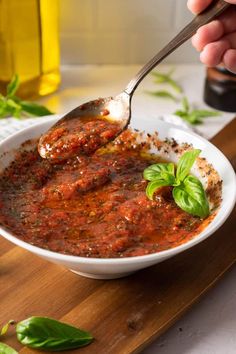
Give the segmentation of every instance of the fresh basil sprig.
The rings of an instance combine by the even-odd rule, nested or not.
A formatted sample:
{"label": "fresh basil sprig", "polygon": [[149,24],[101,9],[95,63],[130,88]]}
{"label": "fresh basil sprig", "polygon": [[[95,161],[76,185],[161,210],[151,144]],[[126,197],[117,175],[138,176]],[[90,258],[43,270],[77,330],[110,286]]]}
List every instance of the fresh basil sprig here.
{"label": "fresh basil sprig", "polygon": [[202,124],[204,118],[220,116],[220,112],[209,110],[205,110],[195,109],[191,110],[190,105],[187,98],[185,96],[182,100],[182,108],[180,109],[175,111],[174,114],[180,117],[184,120],[193,125]]}
{"label": "fresh basil sprig", "polygon": [[172,68],[168,73],[162,73],[155,71],[151,72],[151,74],[155,77],[155,81],[154,82],[158,84],[162,84],[164,83],[169,85],[178,93],[182,93],[183,91],[182,87],[177,82],[177,81],[172,78],[172,75],[175,70],[175,69]]}
{"label": "fresh basil sprig", "polygon": [[18,75],[15,75],[10,82],[7,87],[7,93],[5,97],[0,93],[0,118],[4,118],[10,116],[17,118],[24,116],[42,116],[54,114],[44,106],[38,104],[33,102],[22,100],[15,95],[18,89],[20,84]]}
{"label": "fresh basil sprig", "polygon": [[196,159],[202,151],[198,149],[193,149],[195,150],[188,151],[183,154],[178,162],[176,171],[173,163],[161,163],[152,165],[145,169],[143,173],[143,176],[145,180],[149,181],[146,190],[147,197],[152,200],[155,192],[162,186],[174,186],[172,194],[176,204],[183,210],[190,214],[197,216],[201,218],[205,218],[210,214],[209,204],[202,184],[200,180],[194,176],[190,175],[190,171]]}
{"label": "fresh basil sprig", "polygon": [[[175,69],[171,69],[168,73],[163,73],[155,71],[151,72],[151,73],[154,78],[154,83],[157,84],[163,84],[168,87],[169,86],[176,92],[180,95],[183,91],[182,88],[172,77],[174,70]],[[153,91],[146,91],[147,94],[157,97],[166,99],[170,99],[174,101],[175,102],[177,102],[178,98],[178,97],[167,90],[157,90]]]}
{"label": "fresh basil sprig", "polygon": [[158,90],[156,91],[144,91],[148,94],[152,96],[159,97],[161,98],[173,100],[175,102],[176,102],[176,98],[173,94],[168,91],[164,90]]}
{"label": "fresh basil sprig", "polygon": [[4,343],[0,342],[0,353],[3,354],[18,354],[18,352],[11,347]]}
{"label": "fresh basil sprig", "polygon": [[92,335],[89,333],[67,324],[55,320],[47,317],[31,317],[18,323],[16,327],[17,338],[22,344],[35,349],[39,349],[51,351],[58,351],[74,349],[88,345],[93,339]]}

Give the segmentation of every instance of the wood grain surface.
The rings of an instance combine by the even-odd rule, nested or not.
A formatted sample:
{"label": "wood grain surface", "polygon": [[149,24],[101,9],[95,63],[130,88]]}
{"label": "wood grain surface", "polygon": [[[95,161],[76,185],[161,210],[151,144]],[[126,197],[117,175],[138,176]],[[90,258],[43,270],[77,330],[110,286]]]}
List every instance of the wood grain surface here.
{"label": "wood grain surface", "polygon": [[[94,342],[88,346],[72,352],[74,353],[119,354],[138,353],[168,328],[196,302],[208,289],[212,287],[235,262],[236,258],[236,224],[236,212],[235,208],[229,219],[213,236],[191,249],[165,262],[139,272],[127,278],[106,281],[89,279],[81,277],[39,258],[1,238],[0,245],[0,321],[1,325],[10,319],[19,321],[33,315],[48,316],[70,323],[91,332],[95,338]],[[236,168],[236,119],[215,137],[213,141],[226,155]],[[5,342],[19,350],[19,354],[28,354],[37,353],[33,350],[24,348],[16,340],[14,328],[11,328]]]}

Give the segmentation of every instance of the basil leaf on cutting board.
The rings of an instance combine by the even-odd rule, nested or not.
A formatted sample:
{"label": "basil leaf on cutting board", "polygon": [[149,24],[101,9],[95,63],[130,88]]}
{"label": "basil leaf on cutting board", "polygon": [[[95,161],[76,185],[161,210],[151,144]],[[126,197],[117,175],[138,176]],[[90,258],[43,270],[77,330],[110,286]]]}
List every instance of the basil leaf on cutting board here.
{"label": "basil leaf on cutting board", "polygon": [[74,349],[85,346],[92,342],[93,338],[89,332],[84,331],[72,326],[67,324],[50,318],[44,317],[31,317],[18,323],[16,327],[17,338],[21,344],[25,345],[31,348],[52,351],[58,351]]}
{"label": "basil leaf on cutting board", "polygon": [[0,342],[0,353],[3,354],[18,354],[18,352],[11,347],[4,343]]}

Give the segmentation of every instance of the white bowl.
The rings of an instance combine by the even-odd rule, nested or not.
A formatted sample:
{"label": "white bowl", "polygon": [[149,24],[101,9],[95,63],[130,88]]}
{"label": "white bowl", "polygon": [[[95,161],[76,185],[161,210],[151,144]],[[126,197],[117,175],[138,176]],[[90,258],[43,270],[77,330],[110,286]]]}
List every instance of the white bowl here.
{"label": "white bowl", "polygon": [[[132,126],[150,133],[157,131],[161,139],[170,138],[174,138],[177,142],[182,143],[186,142],[193,145],[194,148],[200,148],[204,157],[211,162],[223,181],[222,192],[222,202],[219,211],[211,223],[199,234],[189,241],[171,249],[148,255],[135,257],[102,259],[96,258],[88,258],[61,254],[47,250],[34,246],[19,239],[10,232],[2,227],[0,227],[0,234],[7,239],[17,245],[47,260],[65,267],[78,274],[88,277],[100,279],[112,279],[122,277],[139,270],[156,264],[176,255],[196,245],[214,233],[225,221],[234,207],[236,196],[236,179],[234,171],[231,165],[224,155],[213,145],[201,137],[193,133],[180,129],[172,124],[157,120],[145,118],[144,120],[138,119],[134,117],[132,120]],[[52,118],[45,122],[40,122],[11,136],[0,143],[1,158],[0,169],[4,168],[11,162],[14,157],[14,151],[25,141],[29,139],[37,138],[51,126],[59,118]]]}

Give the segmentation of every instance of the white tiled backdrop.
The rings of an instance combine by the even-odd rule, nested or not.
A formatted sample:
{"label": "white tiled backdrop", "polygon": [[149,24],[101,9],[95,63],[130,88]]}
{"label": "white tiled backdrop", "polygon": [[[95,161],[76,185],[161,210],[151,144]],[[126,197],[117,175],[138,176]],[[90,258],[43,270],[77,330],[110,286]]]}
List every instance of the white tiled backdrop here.
{"label": "white tiled backdrop", "polygon": [[[60,18],[61,38],[61,56],[63,64],[140,64],[145,62],[159,51],[158,50],[180,30],[192,17],[186,6],[187,0],[60,0],[60,4],[61,14]],[[195,62],[199,59],[197,54],[189,42],[179,49],[166,60],[169,62],[177,62],[186,63]]]}

